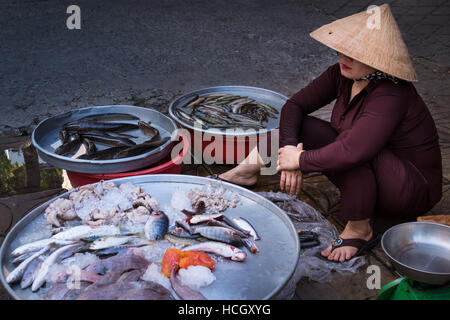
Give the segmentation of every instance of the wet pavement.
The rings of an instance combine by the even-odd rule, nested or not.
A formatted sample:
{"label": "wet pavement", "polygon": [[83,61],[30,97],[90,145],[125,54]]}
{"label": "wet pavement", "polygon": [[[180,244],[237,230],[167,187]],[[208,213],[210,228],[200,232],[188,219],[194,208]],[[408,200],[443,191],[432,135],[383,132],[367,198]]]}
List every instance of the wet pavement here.
{"label": "wet pavement", "polygon": [[[0,46],[0,74],[2,115],[0,119],[0,232],[4,233],[31,209],[71,187],[61,170],[40,161],[35,150],[30,144],[30,134],[39,121],[56,114],[90,105],[125,104],[156,108],[165,114],[172,99],[188,91],[216,85],[248,85],[270,89],[291,96],[335,61],[335,53],[309,38],[309,32],[330,21],[364,10],[370,4],[390,3],[409,50],[420,80],[415,86],[429,107],[438,128],[443,159],[443,198],[429,213],[446,214],[450,209],[450,115],[447,107],[450,102],[450,40],[450,1],[401,1],[359,1],[355,0],[317,1],[229,1],[226,6],[220,1],[168,1],[149,3],[143,0],[98,2],[78,1],[82,15],[81,30],[68,30],[65,24],[67,7],[73,2],[63,1],[5,1],[0,2],[0,37],[6,45]],[[294,299],[375,299],[378,290],[368,290],[366,267],[357,274],[344,276],[336,273],[330,283],[322,284],[303,279],[299,282]],[[340,230],[343,226],[336,215],[339,209],[339,192],[323,175],[306,178],[300,198],[321,212]],[[368,265],[375,264],[382,269],[382,286],[398,277],[379,246],[368,254]],[[185,165],[182,173],[206,176],[211,172],[220,173],[230,168],[225,166]],[[253,191],[278,191],[279,176],[264,176]],[[376,219],[376,227],[379,232],[400,221]],[[316,112],[316,116],[329,120],[330,105]],[[0,288],[0,299],[9,299],[7,293]]]}

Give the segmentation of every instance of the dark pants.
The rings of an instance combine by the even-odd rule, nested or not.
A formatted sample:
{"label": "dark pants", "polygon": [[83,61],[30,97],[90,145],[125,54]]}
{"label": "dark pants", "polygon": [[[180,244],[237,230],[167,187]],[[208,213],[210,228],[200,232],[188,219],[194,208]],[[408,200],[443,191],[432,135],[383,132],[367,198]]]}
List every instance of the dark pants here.
{"label": "dark pants", "polygon": [[[408,161],[400,158],[387,149],[384,149],[366,164],[345,171],[333,172],[323,172],[340,191],[341,195],[341,204],[339,218],[344,222],[351,220],[361,220],[373,217],[374,213],[399,217],[406,217],[419,216],[429,210],[428,185],[426,180],[414,165]],[[306,150],[320,148],[334,141],[338,134],[331,126],[329,122],[312,117],[306,116],[303,120],[299,140]]]}

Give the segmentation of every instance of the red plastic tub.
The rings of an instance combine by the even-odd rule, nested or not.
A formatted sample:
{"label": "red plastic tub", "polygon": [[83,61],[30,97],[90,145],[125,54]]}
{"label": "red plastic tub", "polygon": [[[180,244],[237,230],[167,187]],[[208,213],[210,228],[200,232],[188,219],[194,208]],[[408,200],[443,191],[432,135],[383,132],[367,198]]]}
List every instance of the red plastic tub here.
{"label": "red plastic tub", "polygon": [[181,173],[183,157],[189,153],[189,139],[179,132],[179,136],[183,144],[182,150],[178,156],[173,159],[172,160],[170,154],[162,161],[160,165],[155,166],[144,169],[137,171],[126,172],[122,173],[104,174],[96,174],[80,173],[71,171],[67,171],[67,174],[72,186],[77,187],[84,185],[98,182],[102,180],[110,180],[118,178],[152,174],[179,174]]}
{"label": "red plastic tub", "polygon": [[[196,133],[201,139],[201,143],[196,137],[193,130],[187,129],[191,137],[191,143],[194,155],[198,159],[200,154],[202,157],[202,162],[206,162],[208,164],[225,164],[236,165],[246,158],[252,149],[257,146],[263,146],[267,148],[267,156],[270,156],[271,144],[271,132],[251,136],[239,137],[228,137],[224,135],[214,135],[202,133]],[[218,143],[214,145],[217,139]]]}

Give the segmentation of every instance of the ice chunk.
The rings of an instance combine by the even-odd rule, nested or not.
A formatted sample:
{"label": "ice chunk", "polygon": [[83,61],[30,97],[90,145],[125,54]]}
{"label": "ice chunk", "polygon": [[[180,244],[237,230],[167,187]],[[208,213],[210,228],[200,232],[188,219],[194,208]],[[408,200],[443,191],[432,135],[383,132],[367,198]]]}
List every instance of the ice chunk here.
{"label": "ice chunk", "polygon": [[155,282],[161,285],[170,290],[171,286],[169,278],[160,273],[158,265],[155,263],[151,263],[141,278],[146,281]]}
{"label": "ice chunk", "polygon": [[184,268],[179,269],[178,273],[181,282],[191,288],[196,290],[203,286],[207,286],[214,282],[216,278],[209,268],[202,266],[190,266],[186,269],[182,269]]}

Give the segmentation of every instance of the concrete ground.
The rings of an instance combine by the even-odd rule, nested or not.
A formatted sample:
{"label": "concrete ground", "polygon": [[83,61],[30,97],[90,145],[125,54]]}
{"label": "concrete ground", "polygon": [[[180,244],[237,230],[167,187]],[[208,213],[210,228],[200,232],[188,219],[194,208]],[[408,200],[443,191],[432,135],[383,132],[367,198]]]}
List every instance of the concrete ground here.
{"label": "concrete ground", "polygon": [[[391,1],[345,0],[327,1],[261,0],[217,1],[149,1],[140,0],[95,2],[86,0],[80,0],[76,3],[81,9],[81,30],[68,30],[66,26],[67,8],[73,1],[4,0],[0,4],[0,57],[0,104],[2,113],[0,119],[0,145],[2,150],[23,143],[39,121],[55,114],[91,105],[128,104],[150,107],[166,112],[171,100],[188,91],[216,85],[246,85],[267,88],[289,96],[307,84],[336,60],[334,52],[310,38],[308,33],[327,22],[364,10],[371,4],[389,3],[404,37],[420,80],[415,86],[427,104],[435,120],[439,132],[443,161],[443,198],[429,213],[446,214],[450,208],[450,119],[448,110],[450,81],[450,27],[450,0],[395,0]],[[368,276],[364,267],[357,275],[334,274],[331,283],[322,284],[300,280],[294,299],[374,299],[378,290],[367,289],[366,282]],[[305,179],[301,199],[311,204],[338,227],[342,227],[335,214],[339,208],[339,193],[325,177],[319,176]],[[32,207],[52,197],[54,193],[31,193],[25,190],[23,195],[0,198],[1,220],[7,210],[20,216]],[[368,255],[368,264],[378,264],[382,270],[382,284],[386,284],[397,277],[379,246]],[[206,175],[209,170],[220,174],[226,167],[184,166],[183,173]],[[253,190],[278,190],[278,178],[274,176],[262,180]],[[330,116],[331,105],[316,112],[316,116],[326,119]],[[397,221],[377,220],[377,228],[382,231]],[[7,294],[0,289],[0,298],[7,299]]]}

